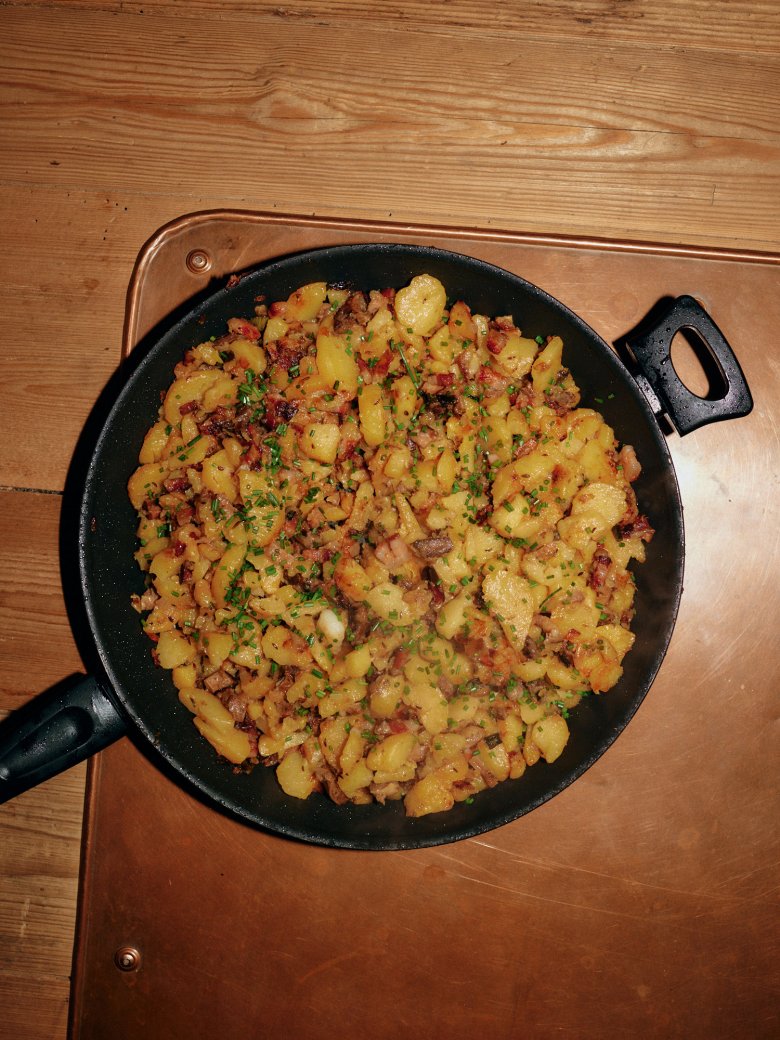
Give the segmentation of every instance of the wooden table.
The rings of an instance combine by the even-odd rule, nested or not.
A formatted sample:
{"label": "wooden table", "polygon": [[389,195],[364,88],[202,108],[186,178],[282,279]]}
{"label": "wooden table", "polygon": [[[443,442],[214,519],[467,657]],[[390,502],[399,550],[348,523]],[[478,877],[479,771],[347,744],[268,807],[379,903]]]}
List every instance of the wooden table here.
{"label": "wooden table", "polygon": [[[85,417],[119,358],[127,286],[137,252],[158,227],[182,213],[225,207],[780,251],[780,9],[774,1],[668,0],[540,2],[495,1],[487,11],[477,0],[373,2],[369,0],[294,0],[282,6],[259,0],[94,0],[9,1],[0,8],[0,75],[3,85],[0,193],[4,247],[0,256],[5,401],[0,456],[2,559],[0,711],[9,712],[58,679],[82,668],[68,625],[59,580],[58,525],[60,497],[72,451]],[[19,1040],[65,1036],[78,877],[85,769],[81,766],[0,808],[0,1035]]]}

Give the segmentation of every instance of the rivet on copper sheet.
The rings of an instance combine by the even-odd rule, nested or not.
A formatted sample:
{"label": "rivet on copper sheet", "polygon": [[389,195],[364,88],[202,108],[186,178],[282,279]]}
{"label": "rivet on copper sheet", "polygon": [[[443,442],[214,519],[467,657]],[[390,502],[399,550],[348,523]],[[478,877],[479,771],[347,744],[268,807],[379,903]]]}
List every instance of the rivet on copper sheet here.
{"label": "rivet on copper sheet", "polygon": [[117,968],[124,972],[130,972],[137,971],[141,964],[141,953],[137,948],[130,946],[122,946],[114,953],[114,962]]}
{"label": "rivet on copper sheet", "polygon": [[188,254],[185,261],[188,269],[194,273],[199,274],[208,271],[211,266],[212,262],[210,255],[205,251],[201,249],[193,249]]}

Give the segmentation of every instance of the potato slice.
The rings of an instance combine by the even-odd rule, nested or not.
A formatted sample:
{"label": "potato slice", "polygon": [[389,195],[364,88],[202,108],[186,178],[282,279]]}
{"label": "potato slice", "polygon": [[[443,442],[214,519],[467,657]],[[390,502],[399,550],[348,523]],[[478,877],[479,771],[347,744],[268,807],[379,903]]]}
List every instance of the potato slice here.
{"label": "potato slice", "polygon": [[384,442],[386,430],[385,412],[382,401],[382,389],[380,384],[371,383],[364,386],[358,398],[358,404],[361,432],[366,443],[371,447],[376,447]]}
{"label": "potato slice", "polygon": [[414,276],[409,285],[395,293],[395,310],[398,319],[403,328],[408,329],[415,335],[428,336],[442,320],[446,305],[446,291],[439,279],[427,274]]}
{"label": "potato slice", "polygon": [[497,570],[487,575],[482,584],[482,591],[485,601],[494,617],[499,621],[509,642],[517,651],[522,651],[534,613],[534,600],[533,589],[527,580],[506,570]]}
{"label": "potato slice", "polygon": [[603,519],[605,529],[615,526],[623,516],[626,510],[627,503],[625,491],[614,485],[601,482],[594,482],[582,488],[574,497],[571,509],[571,515],[576,516],[580,514],[594,514]]}
{"label": "potato slice", "polygon": [[561,368],[563,342],[559,336],[553,336],[535,360],[531,368],[534,392],[542,393],[553,384]]}
{"label": "potato slice", "polygon": [[285,518],[284,501],[274,476],[266,471],[240,470],[238,474],[238,483],[241,499],[244,505],[244,521],[252,546],[261,548],[268,545],[274,540],[281,529]]}
{"label": "potato slice", "polygon": [[211,582],[211,591],[215,604],[219,607],[226,607],[231,588],[240,573],[246,554],[246,546],[235,544],[226,549],[215,569]]}
{"label": "potato slice", "polygon": [[569,737],[569,730],[565,719],[558,715],[550,715],[534,723],[530,731],[531,740],[536,745],[545,761],[550,763],[556,760],[562,753]]}
{"label": "potato slice", "polygon": [[354,394],[358,389],[359,371],[353,350],[341,336],[323,330],[317,335],[316,348],[316,359],[318,372],[328,386],[335,390],[344,391]]}
{"label": "potato slice", "polygon": [[303,286],[295,290],[287,299],[284,313],[287,320],[304,322],[313,319],[326,299],[327,287],[326,282],[314,282]]}
{"label": "potato slice", "polygon": [[293,749],[285,754],[276,771],[276,777],[283,791],[290,796],[300,799],[307,799],[317,787],[317,781],[308,762],[298,749]]}
{"label": "potato slice", "polygon": [[218,369],[202,369],[174,381],[166,395],[163,407],[164,419],[172,426],[177,426],[181,421],[183,411],[193,404],[198,405],[208,389],[224,378],[223,372]]}
{"label": "potato slice", "polygon": [[335,462],[337,455],[340,439],[339,427],[334,424],[313,423],[304,427],[299,439],[300,448],[308,457],[326,464],[331,464]]}
{"label": "potato slice", "polygon": [[191,662],[196,656],[196,648],[187,638],[175,630],[161,632],[157,644],[157,653],[160,666],[169,670]]}
{"label": "potato slice", "polygon": [[412,817],[419,817],[433,813],[447,811],[453,807],[454,801],[451,784],[437,771],[425,777],[416,783],[406,796],[404,802],[406,815]]}

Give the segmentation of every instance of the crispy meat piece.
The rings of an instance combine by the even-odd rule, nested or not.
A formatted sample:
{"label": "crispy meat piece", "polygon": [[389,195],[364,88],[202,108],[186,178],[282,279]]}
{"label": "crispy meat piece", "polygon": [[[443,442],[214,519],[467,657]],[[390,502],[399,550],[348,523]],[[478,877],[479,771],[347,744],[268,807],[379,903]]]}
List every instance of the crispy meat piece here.
{"label": "crispy meat piece", "polygon": [[536,449],[538,442],[535,438],[529,438],[516,446],[513,451],[512,455],[515,460],[522,458],[532,453]]}
{"label": "crispy meat piece", "polygon": [[603,545],[599,545],[594,553],[588,583],[593,590],[598,590],[604,586],[612,561],[610,557],[606,552]]}
{"label": "crispy meat piece", "polygon": [[453,550],[453,543],[450,537],[446,535],[441,535],[416,540],[412,543],[412,547],[417,555],[423,559],[429,560],[445,556]]}
{"label": "crispy meat piece", "polygon": [[445,373],[436,373],[426,378],[423,382],[421,388],[423,392],[432,396],[442,394],[449,390],[455,382],[455,375],[449,371]]}
{"label": "crispy meat piece", "polygon": [[244,722],[246,718],[247,698],[243,693],[230,689],[229,692],[223,693],[221,698],[224,705],[228,709],[236,723],[240,724]]}
{"label": "crispy meat piece", "polygon": [[231,686],[233,681],[229,675],[222,669],[219,669],[203,680],[206,687],[211,693],[216,693]]}
{"label": "crispy meat piece", "polygon": [[381,309],[385,308],[387,304],[387,298],[380,291],[372,289],[369,293],[369,299],[367,309],[368,316],[372,316],[375,314]]}
{"label": "crispy meat piece", "polygon": [[272,341],[265,345],[270,360],[273,366],[288,371],[293,367],[299,364],[302,358],[308,354],[312,346],[312,341],[307,332],[301,328],[291,328],[280,340]]}
{"label": "crispy meat piece", "polygon": [[281,424],[290,422],[295,416],[299,407],[299,402],[288,400],[277,394],[271,393],[266,395],[265,402],[266,411],[262,421],[264,426],[268,429],[274,429]]}
{"label": "crispy meat piece", "polygon": [[323,764],[315,768],[314,773],[316,777],[325,787],[331,800],[338,805],[343,805],[349,800],[339,786],[335,776],[329,767]]}
{"label": "crispy meat piece", "polygon": [[649,542],[652,538],[655,532],[645,515],[640,515],[631,523],[620,527],[620,533],[623,538],[638,537],[645,542]]}
{"label": "crispy meat piece", "polygon": [[341,334],[349,330],[365,326],[371,318],[368,307],[368,302],[364,293],[356,292],[350,294],[334,316],[334,332]]}
{"label": "crispy meat piece", "polygon": [[188,489],[191,485],[187,478],[182,476],[183,477],[170,478],[166,479],[163,483],[165,490],[170,493],[179,492]]}
{"label": "crispy meat piece", "polygon": [[477,374],[477,380],[483,389],[484,397],[491,398],[497,397],[504,393],[509,385],[510,380],[492,368],[482,365]]}
{"label": "crispy meat piece", "polygon": [[506,333],[502,330],[497,328],[491,327],[488,332],[486,344],[488,351],[495,355],[500,353],[504,348],[508,338]]}
{"label": "crispy meat piece", "polygon": [[234,410],[220,405],[213,410],[205,420],[198,425],[198,432],[203,435],[219,436],[222,434],[234,432],[234,424],[235,414]]}
{"label": "crispy meat piece", "polygon": [[545,395],[546,402],[553,410],[558,415],[563,416],[578,406],[580,398],[579,393],[569,389],[554,384],[548,388]]}

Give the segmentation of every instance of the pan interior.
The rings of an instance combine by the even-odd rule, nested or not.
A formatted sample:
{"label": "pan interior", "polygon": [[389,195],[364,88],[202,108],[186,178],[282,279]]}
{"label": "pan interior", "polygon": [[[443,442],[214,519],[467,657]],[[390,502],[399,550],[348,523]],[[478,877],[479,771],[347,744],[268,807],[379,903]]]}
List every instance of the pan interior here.
{"label": "pan interior", "polygon": [[[669,452],[646,401],[612,350],[576,315],[540,289],[510,273],[471,258],[433,248],[380,244],[336,247],[288,257],[258,269],[200,303],[147,350],[124,386],[98,439],[87,478],[81,514],[79,554],[83,592],[97,649],[108,682],[135,723],[173,768],[217,804],[249,822],[297,839],[341,847],[384,850],[434,845],[478,834],[521,816],[564,789],[604,753],[635,713],[656,675],[672,633],[682,584],[683,534],[680,498]],[[635,570],[637,588],[634,648],[625,660],[623,678],[609,693],[584,699],[569,719],[571,736],[564,754],[551,765],[540,763],[518,780],[505,782],[448,812],[410,820],[404,816],[402,805],[338,806],[319,794],[301,802],[283,795],[271,770],[259,767],[249,774],[237,773],[198,734],[186,709],[179,702],[168,672],[154,666],[148,641],[129,602],[131,593],[143,591],[143,577],[134,560],[136,517],[126,495],[126,481],[137,465],[138,452],[146,430],[156,419],[161,393],[171,384],[173,367],[187,348],[224,332],[227,318],[251,314],[257,295],[280,300],[306,282],[321,280],[363,289],[401,287],[418,273],[430,273],[443,281],[451,301],[462,297],[474,310],[491,315],[512,314],[526,336],[558,334],[564,339],[564,358],[582,392],[582,404],[600,410],[621,441],[633,444],[644,469],[635,487],[641,513],[646,513],[657,533],[648,547],[648,562]]]}

